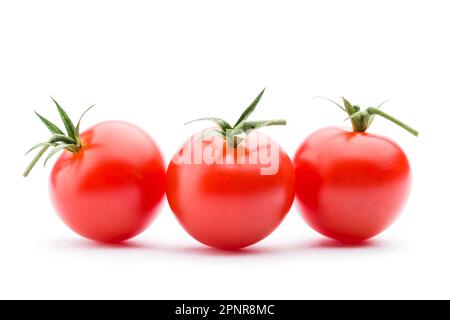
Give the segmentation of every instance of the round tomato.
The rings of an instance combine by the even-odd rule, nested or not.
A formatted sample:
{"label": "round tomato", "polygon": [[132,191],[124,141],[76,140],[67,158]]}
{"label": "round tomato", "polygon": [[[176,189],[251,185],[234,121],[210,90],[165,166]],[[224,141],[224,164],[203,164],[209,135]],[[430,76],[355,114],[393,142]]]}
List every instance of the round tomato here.
{"label": "round tomato", "polygon": [[285,124],[282,120],[259,122],[243,122],[249,114],[248,110],[233,128],[225,121],[215,118],[208,118],[218,123],[217,135],[208,136],[211,129],[189,139],[170,163],[167,173],[167,195],[170,206],[183,228],[193,237],[204,244],[217,248],[230,250],[242,248],[254,244],[268,236],[281,222],[290,209],[294,198],[294,167],[288,155],[271,139],[255,131],[242,130],[243,138],[232,134],[234,128],[256,128],[267,125]]}
{"label": "round tomato", "polygon": [[165,192],[165,168],[161,154],[155,142],[141,129],[131,124],[117,121],[99,123],[75,138],[80,144],[57,144],[56,148],[65,149],[52,169],[50,180],[50,193],[52,202],[57,212],[64,222],[73,230],[84,237],[101,242],[120,242],[128,239],[142,232],[156,216]]}
{"label": "round tomato", "polygon": [[[231,164],[221,163],[214,158],[213,163],[193,164],[187,164],[172,160],[167,171],[168,182],[167,195],[169,203],[179,222],[190,235],[199,241],[210,246],[223,249],[236,249],[248,246],[260,241],[270,234],[281,222],[291,207],[294,196],[294,169],[291,161],[284,151],[280,149],[274,142],[264,138],[265,144],[258,141],[262,135],[255,132],[248,137],[248,144],[229,150],[226,146],[227,142],[222,139],[211,138],[200,140],[194,135],[183,147],[178,156],[182,158],[185,150],[203,149],[210,148],[213,154],[219,155],[223,152],[225,160]],[[259,155],[263,153],[268,154],[273,150],[279,150],[279,168],[275,174],[264,175],[260,173],[268,166],[259,161],[253,164],[246,164],[247,160],[251,158],[260,159]],[[250,150],[249,145],[255,142],[255,147]]]}
{"label": "round tomato", "polygon": [[50,180],[50,193],[53,204],[60,217],[68,226],[81,235],[90,239],[105,242],[118,242],[129,239],[143,231],[155,217],[163,198],[165,190],[165,169],[162,157],[158,148],[152,139],[142,130],[128,123],[115,121],[101,123],[84,132],[81,136],[83,147],[79,152],[73,153],[66,151],[60,156],[53,168]]}
{"label": "round tomato", "polygon": [[[346,109],[352,115],[354,131],[350,131],[338,128],[327,128],[317,131],[307,138],[297,151],[294,160],[296,179],[295,191],[302,214],[308,224],[323,235],[344,242],[358,242],[371,238],[386,229],[398,216],[408,197],[411,184],[411,176],[409,163],[405,154],[399,146],[389,138],[364,132],[373,118],[368,118],[380,113],[379,108],[370,108],[363,113],[359,111],[359,107],[350,105],[345,99]],[[411,133],[418,133],[402,123],[406,130],[411,129]]]}
{"label": "round tomato", "polygon": [[395,220],[408,197],[411,179],[408,159],[400,147],[390,139],[380,136],[366,133],[352,132],[337,128],[327,128],[318,131],[306,139],[295,155],[294,162],[296,177],[296,194],[305,220],[317,231],[329,237],[346,242],[360,241],[373,237],[385,229]]}

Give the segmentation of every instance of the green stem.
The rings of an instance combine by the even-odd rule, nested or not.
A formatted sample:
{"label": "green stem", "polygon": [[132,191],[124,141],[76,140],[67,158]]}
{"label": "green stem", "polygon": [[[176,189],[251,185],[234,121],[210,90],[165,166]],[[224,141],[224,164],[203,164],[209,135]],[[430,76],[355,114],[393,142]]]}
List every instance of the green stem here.
{"label": "green stem", "polygon": [[71,138],[64,135],[59,135],[57,134],[53,136],[49,141],[51,143],[61,142],[72,145],[77,145],[78,143],[78,141]]}
{"label": "green stem", "polygon": [[74,125],[72,121],[59,103],[52,98],[57,108],[62,121],[67,131],[67,135],[53,123],[36,112],[36,114],[52,134],[52,137],[47,141],[33,146],[27,154],[31,151],[43,146],[30,164],[23,173],[23,177],[27,177],[40,158],[45,154],[50,147],[54,147],[45,160],[44,165],[53,156],[57,153],[64,150],[74,153],[78,152],[83,148],[80,138],[80,122],[84,116],[94,105],[90,106],[81,116],[76,127]]}
{"label": "green stem", "polygon": [[248,135],[251,131],[265,127],[270,126],[283,125],[287,124],[286,120],[282,119],[277,119],[273,120],[251,121],[246,121],[242,122],[237,126],[232,129],[225,132],[225,136],[228,142],[231,147],[236,148],[243,140],[243,138],[238,136],[242,134]]}
{"label": "green stem", "polygon": [[353,130],[356,132],[363,132],[367,131],[369,118],[368,119],[367,114],[366,112],[364,116],[364,113],[354,113],[353,116],[350,117],[351,119]]}
{"label": "green stem", "polygon": [[28,176],[30,172],[42,156],[45,154],[49,147],[49,145],[45,145],[47,146],[43,146],[39,152],[35,157],[30,164],[26,169],[23,174],[24,177],[26,177]]}
{"label": "green stem", "polygon": [[287,121],[283,119],[276,119],[276,120],[258,121],[250,121],[247,123],[258,125],[258,129],[260,127],[272,126],[281,125],[286,125],[287,123]]}
{"label": "green stem", "polygon": [[380,116],[396,124],[401,127],[415,136],[418,136],[419,132],[406,124],[386,113],[377,108],[370,107],[366,110],[372,115],[375,114]]}
{"label": "green stem", "polygon": [[244,140],[244,136],[246,136],[253,130],[268,126],[282,125],[286,125],[286,121],[281,119],[272,120],[254,121],[247,121],[247,120],[254,110],[262,97],[266,89],[263,89],[250,105],[250,106],[245,109],[234,126],[232,126],[226,121],[220,118],[212,117],[201,118],[193,121],[205,120],[213,121],[218,127],[216,133],[226,140],[231,147],[235,148]]}

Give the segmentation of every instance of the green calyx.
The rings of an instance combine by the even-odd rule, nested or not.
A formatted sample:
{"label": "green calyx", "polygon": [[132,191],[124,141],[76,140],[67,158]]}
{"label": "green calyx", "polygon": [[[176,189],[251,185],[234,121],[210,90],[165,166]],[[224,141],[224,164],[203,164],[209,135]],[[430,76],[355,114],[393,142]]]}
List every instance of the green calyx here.
{"label": "green calyx", "polygon": [[240,116],[236,123],[232,126],[226,121],[222,119],[214,117],[206,117],[190,121],[185,124],[187,124],[198,121],[213,121],[218,127],[210,130],[203,133],[203,137],[210,135],[218,135],[227,140],[230,146],[237,147],[251,131],[264,127],[278,125],[286,125],[286,120],[279,119],[273,120],[251,121],[246,121],[253,112],[258,104],[266,89],[263,89],[259,94]]}
{"label": "green calyx", "polygon": [[351,104],[348,100],[343,97],[342,98],[344,105],[343,107],[338,103],[332,100],[326,98],[322,98],[333,103],[348,114],[348,118],[346,118],[351,120],[353,129],[356,132],[365,132],[369,127],[372,123],[376,115],[380,116],[396,124],[415,136],[418,136],[419,132],[406,124],[386,113],[380,109],[387,101],[380,104],[376,107],[369,107],[362,111],[359,106]]}
{"label": "green calyx", "polygon": [[67,114],[57,101],[51,98],[57,107],[58,112],[66,130],[66,134],[53,123],[45,118],[35,111],[35,113],[51,133],[52,137],[48,140],[35,145],[25,154],[27,155],[32,151],[39,148],[41,148],[23,174],[24,177],[27,177],[32,169],[45,153],[51,148],[53,148],[48,154],[44,162],[44,167],[49,159],[62,150],[66,150],[75,153],[80,151],[82,147],[82,142],[80,139],[80,124],[83,117],[94,105],[90,106],[81,116],[76,126],[74,124]]}

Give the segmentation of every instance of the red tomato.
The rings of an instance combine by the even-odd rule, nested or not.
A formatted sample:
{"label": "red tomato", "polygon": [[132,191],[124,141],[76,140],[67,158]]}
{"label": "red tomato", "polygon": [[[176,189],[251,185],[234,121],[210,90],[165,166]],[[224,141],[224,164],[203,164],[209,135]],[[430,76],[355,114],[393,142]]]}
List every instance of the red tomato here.
{"label": "red tomato", "polygon": [[165,192],[165,169],[162,156],[155,142],[142,130],[125,122],[112,121],[98,124],[81,134],[80,138],[82,145],[81,150],[75,153],[65,150],[56,163],[52,171],[50,181],[50,193],[53,204],[60,217],[69,227],[79,234],[90,239],[103,242],[118,242],[126,240],[142,232],[151,222],[155,218]]}
{"label": "red tomato", "polygon": [[[292,162],[283,150],[274,142],[256,131],[252,131],[247,137],[245,143],[233,148],[227,148],[227,141],[221,137],[214,137],[199,139],[196,135],[187,141],[178,154],[171,162],[168,168],[167,176],[168,180],[167,195],[169,203],[179,222],[190,235],[204,244],[217,248],[231,250],[249,246],[265,238],[280,224],[292,205],[294,194],[294,170]],[[212,161],[194,164],[180,163],[179,158],[185,156],[185,151],[201,149],[208,150]],[[268,167],[267,162],[261,160],[261,155],[276,154],[275,160],[278,164],[278,170],[272,174],[262,175],[260,170]],[[222,164],[213,161],[223,155],[230,161]],[[252,164],[248,159],[259,159]],[[190,160],[194,158],[189,156]]]}
{"label": "red tomato", "polygon": [[297,152],[294,161],[296,180],[295,190],[302,214],[308,224],[323,235],[345,242],[356,242],[368,239],[378,234],[388,227],[398,216],[408,197],[411,183],[410,167],[406,155],[396,143],[385,137],[363,132],[351,132],[337,128],[328,128],[317,131],[307,138]]}

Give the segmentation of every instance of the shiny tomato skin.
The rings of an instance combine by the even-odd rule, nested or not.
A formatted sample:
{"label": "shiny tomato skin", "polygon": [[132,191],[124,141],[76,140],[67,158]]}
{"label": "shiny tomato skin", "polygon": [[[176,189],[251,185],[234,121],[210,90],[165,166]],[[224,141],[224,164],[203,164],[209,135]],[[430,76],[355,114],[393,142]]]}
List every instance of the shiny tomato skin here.
{"label": "shiny tomato skin", "polygon": [[397,218],[409,195],[411,183],[411,176],[409,162],[403,150],[394,142],[388,138],[370,133],[351,132],[338,128],[325,128],[314,133],[306,139],[295,155],[294,162],[296,177],[296,196],[303,216],[308,224],[313,228],[324,235],[342,242],[360,242],[373,237],[387,228]]}
{"label": "shiny tomato skin", "polygon": [[[291,160],[283,150],[279,149],[279,171],[272,175],[261,175],[261,169],[264,165],[259,162],[252,164],[239,164],[239,151],[248,156],[255,153],[280,148],[271,140],[267,143],[258,142],[255,148],[238,146],[236,153],[226,153],[227,157],[234,159],[235,164],[179,164],[172,159],[167,172],[167,196],[169,204],[183,228],[194,238],[203,244],[220,249],[229,250],[235,250],[255,244],[266,237],[276,229],[291,208],[294,198],[294,169]],[[221,138],[210,141],[199,141],[196,136],[192,136],[181,149],[179,153],[188,146],[194,148],[198,144],[208,145],[215,150],[222,150],[226,148],[226,141]],[[258,139],[265,136],[257,132],[252,132],[247,139]]]}
{"label": "shiny tomato skin", "polygon": [[163,159],[157,145],[143,130],[129,123],[116,121],[111,121],[97,124],[80,135],[83,146],[80,152],[76,153],[65,151],[59,158],[54,166],[51,174],[49,187],[52,202],[61,219],[75,232],[89,239],[101,242],[114,243],[126,240],[142,232],[155,218],[165,193],[165,168]]}

